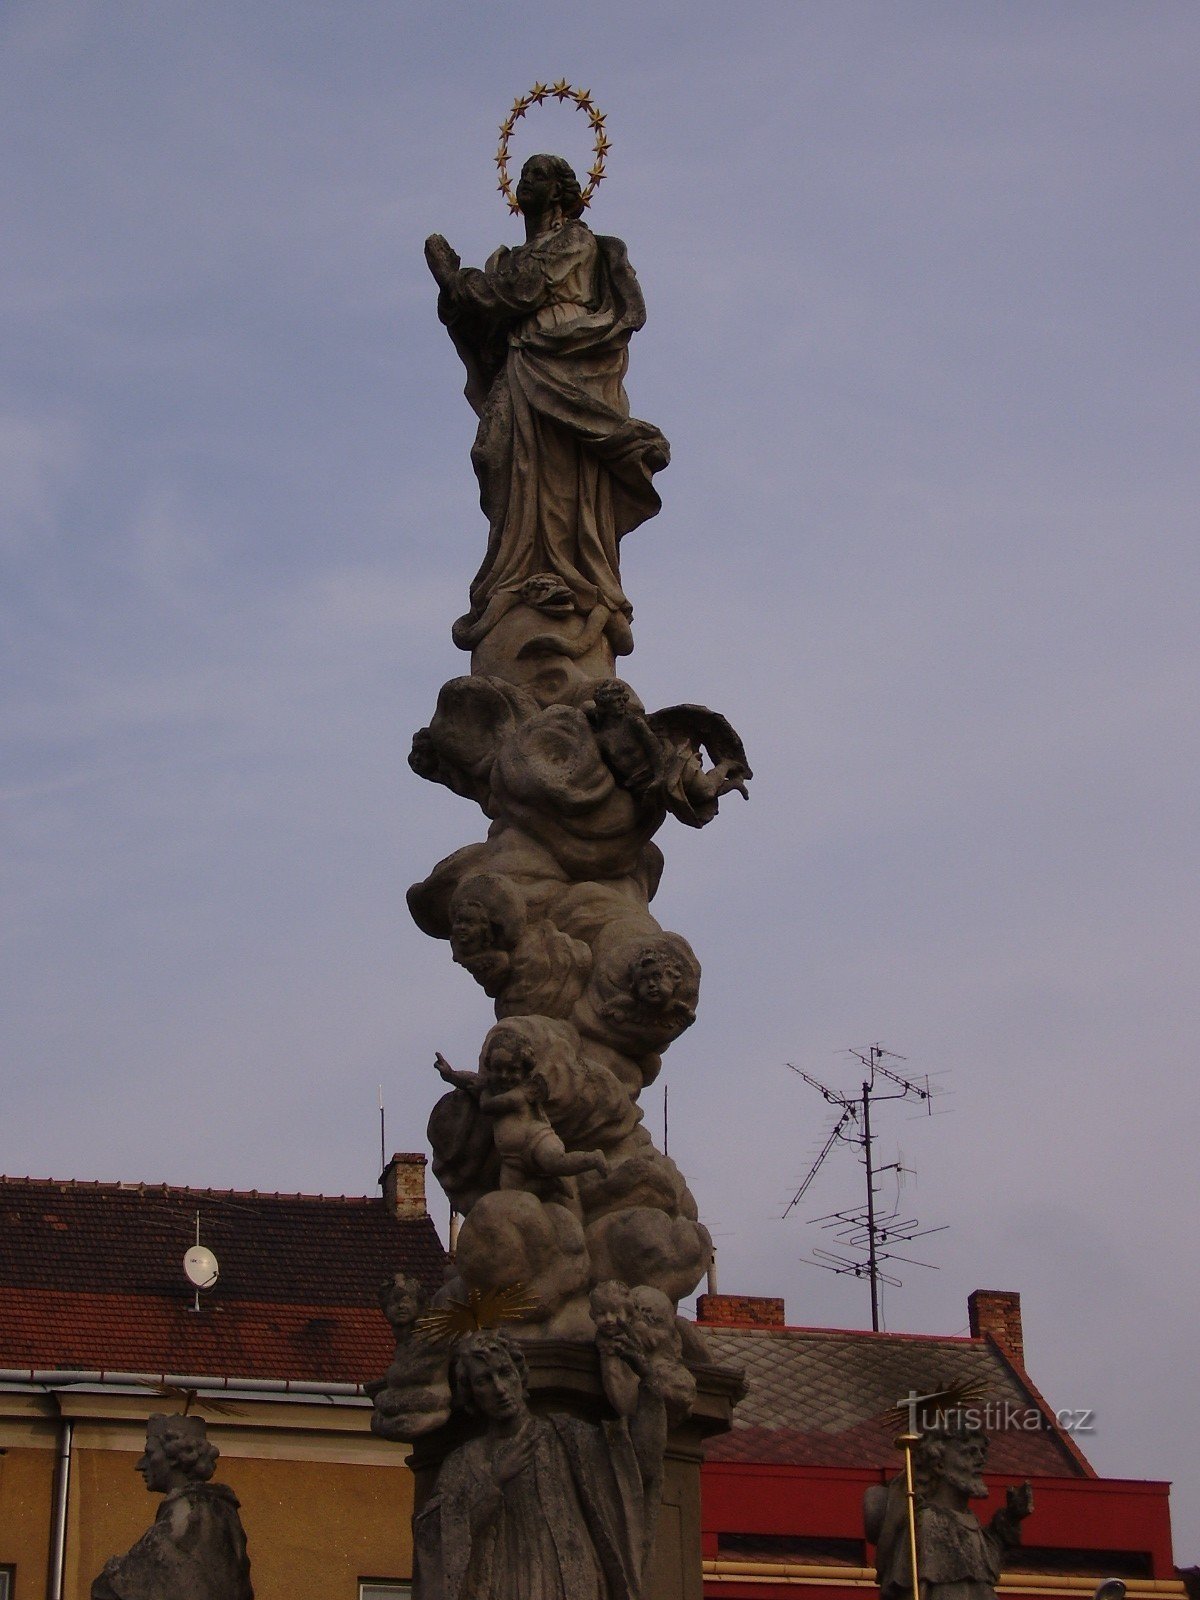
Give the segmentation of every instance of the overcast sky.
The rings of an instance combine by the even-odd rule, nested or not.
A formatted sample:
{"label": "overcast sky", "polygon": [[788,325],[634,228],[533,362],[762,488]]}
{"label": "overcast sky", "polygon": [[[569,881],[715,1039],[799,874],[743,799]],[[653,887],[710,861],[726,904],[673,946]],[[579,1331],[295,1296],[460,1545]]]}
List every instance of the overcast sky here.
{"label": "overcast sky", "polygon": [[[1104,1475],[1173,1479],[1178,1559],[1200,1560],[1196,1267],[1197,633],[1197,143],[1200,11],[1182,3],[715,3],[491,6],[373,0],[7,0],[0,14],[0,554],[3,560],[4,1084],[0,1171],[44,1176],[362,1194],[378,1176],[377,1084],[383,1081],[391,1148],[423,1148],[436,1048],[470,1066],[490,1018],[483,992],[406,918],[404,889],[484,826],[475,807],[411,775],[404,757],[443,680],[466,669],[448,634],[484,548],[460,367],[437,316],[421,240],[441,230],[471,263],[520,234],[493,188],[496,128],[515,95],[549,75],[589,87],[608,116],[613,152],[590,221],[627,240],[650,310],[632,350],[629,397],[673,442],[662,513],[623,546],[638,645],[626,673],[649,706],[702,700],[742,732],[757,777],[702,833],[667,823],[659,919],[691,940],[706,968],[699,1022],[669,1053],[670,1140],[718,1240],[722,1290],[784,1295],[792,1323],[863,1326],[866,1286],[803,1263],[827,1238],[805,1221],[860,1197],[853,1151],[835,1151],[802,1207],[780,1219],[830,1125],[825,1105],[784,1063],[852,1089],[850,1047],[880,1041],[949,1090],[932,1121],[881,1107],[882,1157],[912,1169],[900,1205],[941,1232],[884,1303],[890,1329],[961,1333],[973,1287],[1021,1290],[1030,1370],[1054,1406],[1095,1408],[1083,1448]],[[548,146],[590,165],[585,119],[555,106],[513,139],[515,160]],[[644,1098],[659,1134],[662,1092]]]}

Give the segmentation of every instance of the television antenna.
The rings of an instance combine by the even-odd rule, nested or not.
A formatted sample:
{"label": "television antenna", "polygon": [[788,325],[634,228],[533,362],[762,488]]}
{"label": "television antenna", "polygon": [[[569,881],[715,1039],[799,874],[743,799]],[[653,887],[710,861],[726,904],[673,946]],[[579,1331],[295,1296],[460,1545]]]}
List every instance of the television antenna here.
{"label": "television antenna", "polygon": [[[866,1177],[866,1204],[810,1220],[831,1232],[838,1249],[814,1248],[811,1262],[827,1270],[869,1280],[873,1330],[880,1331],[879,1284],[900,1288],[903,1281],[883,1269],[883,1263],[893,1261],[937,1270],[933,1264],[899,1254],[894,1247],[945,1229],[949,1225],[920,1229],[917,1218],[900,1216],[900,1181],[907,1170],[900,1161],[876,1166],[873,1147],[878,1137],[871,1125],[872,1105],[884,1101],[917,1100],[931,1116],[934,1093],[927,1075],[921,1083],[905,1077],[883,1061],[903,1062],[905,1058],[874,1043],[865,1049],[848,1051],[865,1069],[859,1092],[853,1096],[830,1087],[791,1063],[786,1064],[820,1094],[839,1113],[814,1162],[783,1213],[784,1219],[803,1198],[830,1154],[840,1142],[861,1148]],[[898,1176],[896,1205],[885,1213],[877,1208],[877,1179],[890,1170]],[[885,1093],[879,1081],[895,1086]]]}
{"label": "television antenna", "polygon": [[214,1287],[219,1278],[219,1264],[214,1253],[200,1242],[200,1211],[195,1213],[195,1243],[187,1251],[183,1259],[184,1273],[194,1290],[194,1303],[191,1309],[198,1314],[201,1310],[200,1293]]}

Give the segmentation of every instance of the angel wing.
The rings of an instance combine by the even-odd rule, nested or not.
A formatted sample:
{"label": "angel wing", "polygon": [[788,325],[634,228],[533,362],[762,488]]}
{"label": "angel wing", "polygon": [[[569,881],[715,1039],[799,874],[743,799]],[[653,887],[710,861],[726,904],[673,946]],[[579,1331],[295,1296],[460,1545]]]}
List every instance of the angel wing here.
{"label": "angel wing", "polygon": [[[681,704],[652,713],[646,720],[662,744],[667,756],[665,803],[675,816],[689,826],[702,827],[716,815],[720,796],[734,788],[747,798],[746,783],[753,776],[741,738],[724,716],[698,704]],[[702,752],[708,755],[714,766],[708,772],[703,770]]]}

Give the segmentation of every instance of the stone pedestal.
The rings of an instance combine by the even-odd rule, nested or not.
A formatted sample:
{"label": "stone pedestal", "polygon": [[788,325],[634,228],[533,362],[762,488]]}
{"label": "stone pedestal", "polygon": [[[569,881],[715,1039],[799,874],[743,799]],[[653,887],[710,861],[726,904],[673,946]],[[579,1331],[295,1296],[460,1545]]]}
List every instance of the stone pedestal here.
{"label": "stone pedestal", "polygon": [[[746,1390],[741,1373],[725,1367],[692,1365],[698,1391],[691,1415],[669,1435],[665,1461],[663,1495],[651,1573],[644,1587],[643,1600],[702,1600],[700,1474],[704,1439],[730,1430],[733,1408]],[[603,1396],[595,1345],[540,1340],[523,1345],[528,1367],[530,1408],[537,1413],[565,1412],[597,1423],[611,1414]],[[414,1509],[419,1512],[430,1493],[440,1465],[448,1453],[471,1436],[472,1428],[457,1415],[452,1422],[419,1440],[413,1449],[409,1464],[415,1476]]]}

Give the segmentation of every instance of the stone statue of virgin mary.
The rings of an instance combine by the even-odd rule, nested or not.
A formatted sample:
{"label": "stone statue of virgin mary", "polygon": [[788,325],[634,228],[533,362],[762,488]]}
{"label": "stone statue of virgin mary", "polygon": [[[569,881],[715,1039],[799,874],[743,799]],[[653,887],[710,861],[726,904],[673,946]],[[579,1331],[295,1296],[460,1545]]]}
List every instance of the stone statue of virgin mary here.
{"label": "stone statue of virgin mary", "polygon": [[580,657],[604,640],[612,657],[632,650],[631,606],[620,584],[619,541],[661,508],[651,477],[670,459],[668,443],[655,426],[630,416],[623,384],[629,338],[646,320],[642,295],[621,240],[595,235],[581,219],[583,200],[577,177],[565,159],[541,153],[525,162],[515,194],[527,226],[524,244],[495,251],[483,269],[464,268],[445,239],[435,234],[425,243],[427,261],[440,289],[439,312],[467,369],[466,395],[480,418],[472,458],[489,527],[487,553],[470,589],[470,609],[454,626],[455,643],[473,650],[514,607],[523,606],[570,626],[543,635],[531,648]]}

